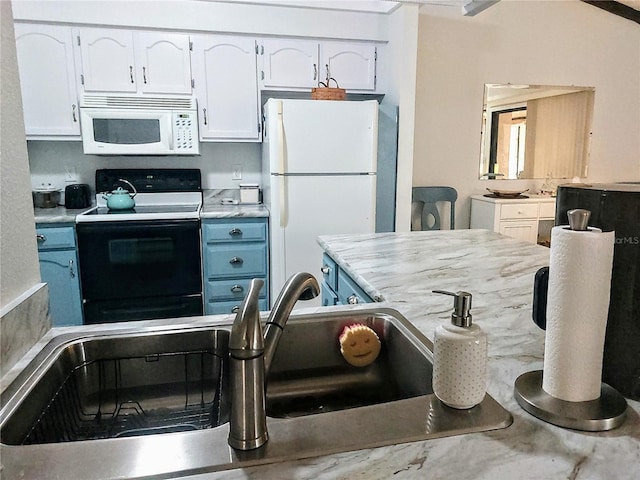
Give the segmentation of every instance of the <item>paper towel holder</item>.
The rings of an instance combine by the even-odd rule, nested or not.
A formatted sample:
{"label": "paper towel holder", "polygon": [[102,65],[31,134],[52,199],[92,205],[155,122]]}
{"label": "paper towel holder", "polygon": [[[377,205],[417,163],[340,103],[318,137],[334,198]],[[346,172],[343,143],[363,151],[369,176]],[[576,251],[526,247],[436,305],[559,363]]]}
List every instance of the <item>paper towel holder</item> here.
{"label": "paper towel holder", "polygon": [[[551,424],[572,429],[586,431],[604,431],[616,428],[622,424],[626,417],[627,403],[624,397],[616,390],[605,383],[601,383],[600,395],[597,399],[586,401],[567,401],[552,396],[543,389],[543,370],[535,370],[520,375],[516,380],[514,388],[514,395],[519,405],[527,412]],[[541,329],[546,330],[546,301],[548,285],[548,267],[543,267],[536,274],[534,286],[534,297],[533,320]],[[583,209],[574,209],[567,212],[571,230],[582,231],[588,231],[588,222],[591,211]]]}

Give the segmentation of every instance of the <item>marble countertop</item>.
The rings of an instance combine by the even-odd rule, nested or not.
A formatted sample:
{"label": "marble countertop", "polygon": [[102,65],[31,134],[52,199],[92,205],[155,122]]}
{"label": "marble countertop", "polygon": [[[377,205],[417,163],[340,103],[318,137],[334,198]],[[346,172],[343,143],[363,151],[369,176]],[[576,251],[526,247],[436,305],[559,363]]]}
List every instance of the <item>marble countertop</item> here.
{"label": "marble countertop", "polygon": [[[449,321],[452,305],[451,298],[431,293],[431,289],[466,290],[473,294],[472,314],[475,322],[487,332],[489,341],[488,393],[512,413],[515,423],[506,429],[409,443],[281,463],[192,476],[191,480],[273,478],[318,479],[360,478],[368,480],[430,478],[489,479],[517,478],[522,479],[617,479],[636,478],[640,465],[640,402],[629,401],[628,417],[622,426],[609,432],[591,433],[574,431],[550,425],[520,409],[513,396],[513,385],[519,374],[542,368],[544,334],[531,320],[533,277],[538,268],[548,263],[549,249],[482,230],[457,230],[453,231],[324,236],[319,238],[320,245],[370,294],[384,300],[384,305],[398,310],[431,340],[436,326]],[[123,323],[107,326],[53,328],[2,380],[2,389],[51,337],[71,329],[122,328]],[[193,322],[217,322],[222,316],[196,317]],[[144,325],[167,325],[168,320],[144,321]],[[182,323],[189,324],[189,319],[180,319]]]}
{"label": "marble countertop", "polygon": [[[200,219],[215,218],[259,217],[269,217],[269,210],[262,204],[246,204],[234,203],[239,201],[239,189],[222,189],[220,190],[207,190],[203,192],[203,204],[200,215]],[[222,202],[234,202],[229,205]]]}
{"label": "marble countertop", "polygon": [[68,223],[75,224],[77,215],[86,212],[95,206],[94,204],[90,207],[81,209],[68,209],[64,206],[60,206],[53,208],[34,208],[35,220],[36,224],[57,224],[55,223],[63,224]]}

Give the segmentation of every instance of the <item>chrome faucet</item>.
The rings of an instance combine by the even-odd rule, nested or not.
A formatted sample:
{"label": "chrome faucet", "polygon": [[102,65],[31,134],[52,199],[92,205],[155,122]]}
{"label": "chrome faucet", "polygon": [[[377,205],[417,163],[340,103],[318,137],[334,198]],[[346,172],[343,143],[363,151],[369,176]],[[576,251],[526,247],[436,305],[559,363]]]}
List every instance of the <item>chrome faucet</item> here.
{"label": "chrome faucet", "polygon": [[258,301],[259,293],[265,282],[259,279],[253,279],[250,283],[249,290],[238,311],[232,327],[229,342],[230,366],[231,402],[230,429],[228,442],[231,447],[241,450],[250,450],[262,446],[268,439],[266,420],[266,390],[265,381],[282,332],[292,310],[298,299],[311,299],[318,295],[320,291],[318,283],[312,275],[307,273],[297,273],[288,280],[279,295],[268,319],[264,339],[260,319]]}

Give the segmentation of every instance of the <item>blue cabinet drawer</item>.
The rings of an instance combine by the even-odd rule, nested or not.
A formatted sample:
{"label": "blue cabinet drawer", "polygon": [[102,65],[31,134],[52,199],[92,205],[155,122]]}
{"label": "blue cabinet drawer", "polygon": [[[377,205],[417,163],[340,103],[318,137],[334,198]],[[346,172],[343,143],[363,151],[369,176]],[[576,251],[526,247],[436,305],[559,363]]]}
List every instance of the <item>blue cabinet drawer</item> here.
{"label": "blue cabinet drawer", "polygon": [[267,227],[264,221],[257,222],[252,218],[250,222],[239,220],[233,222],[217,223],[205,223],[203,226],[203,235],[205,243],[237,242],[256,241],[266,241],[267,235]]}
{"label": "blue cabinet drawer", "polygon": [[322,266],[321,268],[323,277],[323,281],[333,290],[337,290],[338,267],[333,259],[327,254],[323,254]]}
{"label": "blue cabinet drawer", "polygon": [[36,228],[38,250],[43,251],[57,249],[75,249],[76,245],[74,227],[52,227],[50,228]]}
{"label": "blue cabinet drawer", "polygon": [[[207,282],[206,287],[207,297],[211,300],[231,300],[242,301],[248,291],[252,278],[244,278],[242,279],[218,280],[211,280]],[[266,282],[265,278],[261,278],[265,283],[260,292],[259,298],[266,298],[267,293]]]}
{"label": "blue cabinet drawer", "polygon": [[205,257],[206,261],[205,271],[207,272],[207,277],[213,279],[217,278],[234,277],[243,276],[241,277],[253,276],[258,277],[265,276],[267,271],[267,246],[264,244],[237,244],[239,245],[217,246],[214,248],[207,248]]}
{"label": "blue cabinet drawer", "polygon": [[[206,303],[205,308],[205,314],[209,315],[218,314],[227,314],[236,313],[238,308],[240,307],[241,301],[225,301],[227,302],[211,301],[211,300]],[[260,311],[264,311],[268,309],[268,303],[266,299],[260,299],[258,302]]]}
{"label": "blue cabinet drawer", "polygon": [[338,294],[340,303],[345,304],[370,303],[374,301],[345,273],[341,269],[338,274]]}

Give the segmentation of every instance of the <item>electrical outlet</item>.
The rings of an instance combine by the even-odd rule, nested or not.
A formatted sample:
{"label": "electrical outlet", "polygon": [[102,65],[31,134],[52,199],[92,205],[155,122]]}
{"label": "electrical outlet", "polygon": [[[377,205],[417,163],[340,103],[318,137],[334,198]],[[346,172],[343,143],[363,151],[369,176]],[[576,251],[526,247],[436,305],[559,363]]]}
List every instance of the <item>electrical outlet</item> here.
{"label": "electrical outlet", "polygon": [[242,166],[240,165],[233,165],[232,170],[232,180],[242,180]]}
{"label": "electrical outlet", "polygon": [[78,181],[78,177],[75,168],[71,167],[66,167],[65,170],[65,183],[77,183]]}

